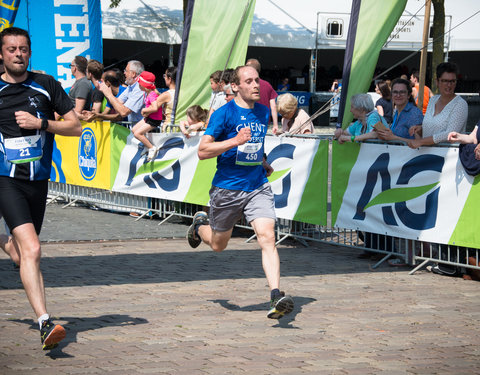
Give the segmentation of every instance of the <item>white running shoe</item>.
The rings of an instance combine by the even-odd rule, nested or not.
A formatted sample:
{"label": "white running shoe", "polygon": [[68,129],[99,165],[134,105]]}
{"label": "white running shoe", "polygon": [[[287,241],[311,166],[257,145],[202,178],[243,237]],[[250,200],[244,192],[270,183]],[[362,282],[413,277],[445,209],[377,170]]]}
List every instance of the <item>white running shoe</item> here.
{"label": "white running shoe", "polygon": [[156,147],[155,146],[148,149],[147,160],[149,162],[153,160],[156,156],[158,151]]}

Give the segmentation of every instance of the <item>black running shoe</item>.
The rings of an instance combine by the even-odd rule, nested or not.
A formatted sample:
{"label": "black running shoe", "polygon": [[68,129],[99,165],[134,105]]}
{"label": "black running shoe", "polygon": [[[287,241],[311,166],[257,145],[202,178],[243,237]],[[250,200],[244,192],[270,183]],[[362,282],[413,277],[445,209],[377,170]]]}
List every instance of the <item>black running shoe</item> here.
{"label": "black running shoe", "polygon": [[200,211],[195,213],[192,224],[188,229],[186,237],[190,246],[194,248],[198,247],[202,241],[197,235],[196,236],[195,230],[198,225],[203,225],[208,223],[208,217],[207,213],[203,211]]}
{"label": "black running shoe", "polygon": [[42,322],[42,327],[40,331],[41,337],[41,341],[43,346],[43,350],[50,350],[56,347],[60,341],[64,339],[66,335],[65,329],[60,325],[52,323],[50,319]]}
{"label": "black running shoe", "polygon": [[281,292],[281,295],[275,299],[271,300],[270,305],[270,309],[267,315],[268,318],[273,319],[279,319],[285,315],[291,313],[294,307],[294,302],[291,296],[285,296],[285,292]]}

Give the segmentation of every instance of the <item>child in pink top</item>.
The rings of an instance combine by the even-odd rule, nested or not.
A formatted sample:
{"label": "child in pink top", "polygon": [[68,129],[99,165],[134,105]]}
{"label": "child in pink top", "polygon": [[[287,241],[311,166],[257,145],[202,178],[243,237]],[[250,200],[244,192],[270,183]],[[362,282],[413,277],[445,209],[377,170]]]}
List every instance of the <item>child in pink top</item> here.
{"label": "child in pink top", "polygon": [[[163,117],[161,107],[159,110],[150,114],[134,126],[132,130],[133,134],[148,150],[147,161],[152,161],[156,156],[158,150],[148,139],[145,134],[150,131],[161,125]],[[139,75],[138,81],[140,89],[146,93],[145,100],[145,108],[149,108],[154,101],[158,98],[158,94],[155,89],[155,74],[145,71]]]}

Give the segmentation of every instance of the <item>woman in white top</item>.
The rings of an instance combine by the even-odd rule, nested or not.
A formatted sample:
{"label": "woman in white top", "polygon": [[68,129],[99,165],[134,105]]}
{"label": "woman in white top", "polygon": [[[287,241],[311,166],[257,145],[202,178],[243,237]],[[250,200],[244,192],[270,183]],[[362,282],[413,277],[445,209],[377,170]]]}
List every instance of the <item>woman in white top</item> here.
{"label": "woman in white top", "polygon": [[277,97],[277,111],[282,117],[282,133],[288,132],[292,134],[310,134],[314,133],[313,123],[309,120],[310,116],[303,110],[298,108],[298,101],[291,93],[286,93]]}
{"label": "woman in white top", "polygon": [[445,62],[437,65],[437,84],[440,94],[433,97],[430,100],[421,126],[414,126],[410,128],[409,133],[417,138],[408,141],[408,145],[412,148],[417,148],[421,146],[433,145],[442,142],[447,142],[449,132],[456,132],[461,133],[465,132],[468,113],[468,106],[465,100],[455,94],[455,90],[457,79],[457,66],[453,63]]}

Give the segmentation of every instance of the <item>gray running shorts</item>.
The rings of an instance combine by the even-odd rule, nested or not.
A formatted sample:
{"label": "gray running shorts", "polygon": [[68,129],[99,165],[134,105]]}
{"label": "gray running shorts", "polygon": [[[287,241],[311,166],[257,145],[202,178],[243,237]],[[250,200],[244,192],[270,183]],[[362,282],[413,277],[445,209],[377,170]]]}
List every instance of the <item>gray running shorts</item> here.
{"label": "gray running shorts", "polygon": [[246,192],[238,190],[232,190],[224,189],[213,186],[210,190],[210,208],[209,219],[211,228],[215,231],[221,232],[225,232],[233,228],[236,223],[244,214],[248,223],[258,218],[270,218],[276,220],[274,205],[274,197],[269,183],[266,183],[252,192]]}

